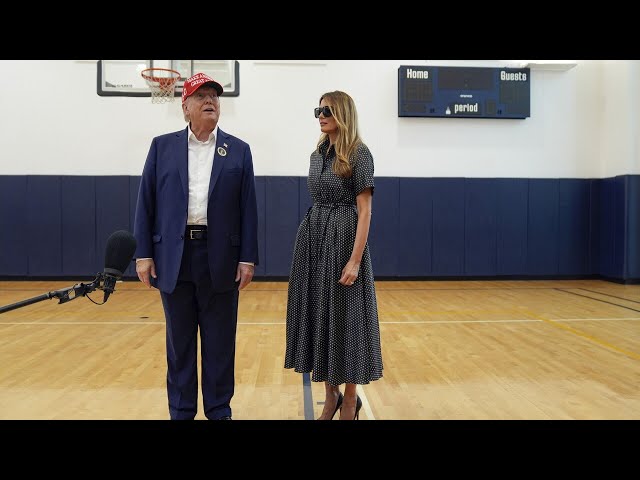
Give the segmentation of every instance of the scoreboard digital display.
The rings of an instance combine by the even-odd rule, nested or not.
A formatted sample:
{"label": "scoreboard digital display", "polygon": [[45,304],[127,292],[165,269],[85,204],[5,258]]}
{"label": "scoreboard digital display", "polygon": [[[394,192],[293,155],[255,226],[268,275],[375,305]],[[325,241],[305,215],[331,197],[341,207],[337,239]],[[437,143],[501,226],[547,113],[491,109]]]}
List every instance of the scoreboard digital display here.
{"label": "scoreboard digital display", "polygon": [[440,66],[400,66],[398,70],[398,117],[450,117],[523,119],[530,116],[530,68],[445,67]]}

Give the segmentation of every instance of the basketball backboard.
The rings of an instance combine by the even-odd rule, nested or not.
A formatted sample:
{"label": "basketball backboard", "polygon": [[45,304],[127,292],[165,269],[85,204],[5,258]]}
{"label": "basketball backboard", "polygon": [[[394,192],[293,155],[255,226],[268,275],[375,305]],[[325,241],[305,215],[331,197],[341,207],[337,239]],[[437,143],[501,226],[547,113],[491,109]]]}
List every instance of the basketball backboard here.
{"label": "basketball backboard", "polygon": [[181,76],[175,87],[175,97],[181,96],[184,81],[195,73],[205,73],[220,83],[224,90],[222,96],[239,96],[239,62],[235,60],[99,60],[97,66],[97,93],[101,96],[120,96],[151,97],[151,92],[140,72],[148,68],[168,68],[178,71]]}

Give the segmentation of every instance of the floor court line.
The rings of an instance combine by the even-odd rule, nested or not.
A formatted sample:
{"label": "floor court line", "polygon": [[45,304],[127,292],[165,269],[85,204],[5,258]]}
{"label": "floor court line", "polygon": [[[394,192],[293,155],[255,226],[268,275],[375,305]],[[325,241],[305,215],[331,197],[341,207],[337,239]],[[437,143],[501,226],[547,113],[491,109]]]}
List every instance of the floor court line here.
{"label": "floor court line", "polygon": [[562,324],[562,320],[556,321],[545,318],[537,315],[532,312],[528,312],[533,316],[535,316],[542,321],[550,325],[564,330],[586,339],[603,347],[625,355],[637,360],[640,360],[640,354],[618,347],[599,338],[576,329]]}
{"label": "floor court line", "polygon": [[639,303],[640,305],[640,301],[631,299],[629,299],[615,295],[610,294],[584,288],[580,287],[578,289],[597,294],[614,298],[634,303]]}
{"label": "floor court line", "polygon": [[[532,319],[509,319],[493,320],[489,319],[481,320],[418,320],[396,321],[379,321],[380,324],[453,324],[516,323],[533,323],[544,322],[545,320],[538,318]],[[139,321],[107,321],[93,322],[81,321],[75,322],[71,321],[65,322],[61,322],[57,321],[53,322],[42,321],[28,322],[4,322],[0,321],[0,325],[42,325],[46,326],[53,325],[164,325],[165,321],[151,321],[147,322]],[[600,322],[609,321],[639,321],[640,317],[611,317],[607,318],[578,318],[549,320],[556,322],[585,322],[596,321]],[[271,325],[285,325],[286,322],[238,322],[238,325],[260,326]]]}
{"label": "floor court line", "polygon": [[578,296],[600,302],[616,306],[618,307],[627,309],[633,311],[640,312],[640,309],[637,309],[604,300],[591,297],[587,295],[582,295],[578,293],[558,288],[557,290],[566,293]]}

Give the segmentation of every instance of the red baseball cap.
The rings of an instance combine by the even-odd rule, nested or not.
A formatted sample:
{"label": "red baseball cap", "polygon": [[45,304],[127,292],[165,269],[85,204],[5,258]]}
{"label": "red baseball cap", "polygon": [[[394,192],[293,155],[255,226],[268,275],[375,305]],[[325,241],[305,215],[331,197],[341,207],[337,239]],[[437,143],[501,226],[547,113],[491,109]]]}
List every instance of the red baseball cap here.
{"label": "red baseball cap", "polygon": [[214,79],[203,73],[197,73],[185,81],[184,84],[182,94],[182,103],[184,103],[188,97],[194,93],[201,87],[205,85],[213,86],[216,90],[219,97],[223,92],[223,87],[217,82]]}

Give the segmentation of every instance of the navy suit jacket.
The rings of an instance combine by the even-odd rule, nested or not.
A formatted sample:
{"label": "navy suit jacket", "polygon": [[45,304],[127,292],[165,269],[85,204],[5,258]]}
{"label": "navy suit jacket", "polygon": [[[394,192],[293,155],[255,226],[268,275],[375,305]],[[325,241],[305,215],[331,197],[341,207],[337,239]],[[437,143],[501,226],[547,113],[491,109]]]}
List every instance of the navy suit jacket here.
{"label": "navy suit jacket", "polygon": [[[152,285],[165,293],[172,293],[176,285],[183,252],[188,203],[188,127],[180,131],[158,136],[153,139],[145,164],[139,189],[135,214],[134,235],[137,241],[136,258],[153,258],[158,279],[151,277]],[[252,155],[248,144],[218,128],[213,166],[210,180],[207,213],[208,233],[207,242],[209,266],[214,292],[226,292],[238,287],[235,279],[238,261],[258,263],[257,224],[257,209]]]}

